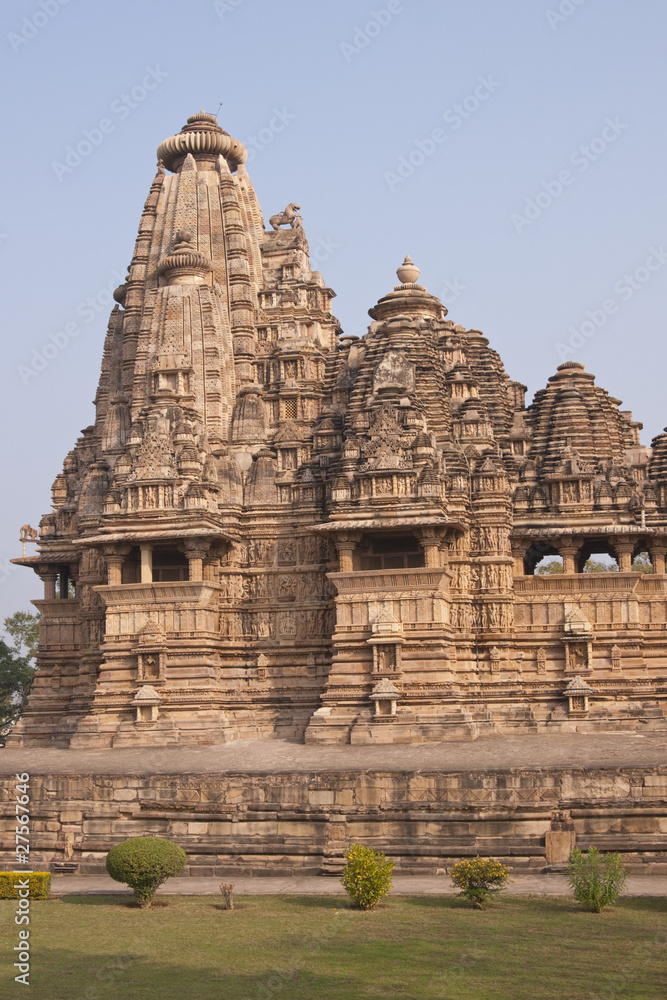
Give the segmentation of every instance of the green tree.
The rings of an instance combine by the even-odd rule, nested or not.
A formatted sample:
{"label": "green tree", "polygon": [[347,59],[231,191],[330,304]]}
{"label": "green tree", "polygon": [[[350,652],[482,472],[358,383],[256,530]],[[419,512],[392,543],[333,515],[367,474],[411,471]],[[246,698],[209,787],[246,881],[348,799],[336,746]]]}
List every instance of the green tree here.
{"label": "green tree", "polygon": [[4,631],[11,637],[15,651],[20,655],[27,655],[32,658],[36,656],[39,636],[39,625],[40,615],[19,611],[4,619]]}
{"label": "green tree", "polygon": [[22,612],[17,612],[4,620],[5,633],[13,640],[11,646],[0,638],[0,731],[5,730],[19,719],[22,713],[36,672],[34,657],[37,646],[39,615]]}
{"label": "green tree", "polygon": [[617,563],[608,563],[590,558],[584,563],[583,572],[586,573],[599,573],[618,572],[619,570]]}
{"label": "green tree", "polygon": [[632,564],[632,572],[639,572],[645,574],[652,574],[654,570],[649,554],[646,551],[638,553]]}
{"label": "green tree", "polygon": [[535,575],[546,575],[563,574],[564,570],[562,561],[555,558],[548,562],[538,565],[535,571]]}

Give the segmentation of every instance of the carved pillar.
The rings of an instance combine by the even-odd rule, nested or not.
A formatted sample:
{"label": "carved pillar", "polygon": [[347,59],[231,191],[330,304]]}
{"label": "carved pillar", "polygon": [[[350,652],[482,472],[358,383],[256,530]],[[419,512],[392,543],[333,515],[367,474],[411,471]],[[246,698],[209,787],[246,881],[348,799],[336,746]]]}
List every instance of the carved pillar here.
{"label": "carved pillar", "polygon": [[125,556],[115,553],[113,554],[106,554],[105,557],[108,569],[108,585],[116,586],[122,584],[122,569]]}
{"label": "carved pillar", "polygon": [[579,551],[579,546],[574,544],[561,544],[558,548],[559,553],[563,559],[563,570],[564,574],[575,574],[577,571],[576,559]]}
{"label": "carved pillar", "polygon": [[335,539],[335,542],[339,558],[340,568],[340,572],[352,572],[354,568],[354,563],[353,558],[356,545],[361,537],[361,533],[357,532],[347,532],[339,534]]}
{"label": "carved pillar", "polygon": [[140,547],[141,557],[141,583],[153,583],[152,553],[152,546],[147,543],[142,543]]}
{"label": "carved pillar", "polygon": [[634,542],[620,539],[614,541],[614,546],[616,550],[619,567],[620,572],[631,572],[632,568],[632,558],[634,547]]}
{"label": "carved pillar", "polygon": [[56,584],[58,573],[54,570],[49,569],[48,571],[37,571],[44,584],[44,600],[52,600],[56,598]]}
{"label": "carved pillar", "polygon": [[103,551],[108,570],[107,581],[108,585],[122,585],[122,570],[125,558],[130,550],[130,545],[104,546]]}
{"label": "carved pillar", "polygon": [[198,540],[187,540],[184,546],[189,565],[189,580],[199,582],[203,580],[203,563],[208,553],[211,544]]}
{"label": "carved pillar", "polygon": [[666,570],[666,561],[667,547],[657,544],[652,544],[650,550],[651,559],[653,567],[654,574],[665,574]]}
{"label": "carved pillar", "polygon": [[424,551],[425,568],[434,568],[439,567],[441,563],[440,554],[440,534],[435,530],[426,528],[421,530],[421,534],[420,543]]}
{"label": "carved pillar", "polygon": [[525,563],[526,548],[524,543],[513,542],[511,547],[513,562],[513,577],[525,575],[526,570]]}

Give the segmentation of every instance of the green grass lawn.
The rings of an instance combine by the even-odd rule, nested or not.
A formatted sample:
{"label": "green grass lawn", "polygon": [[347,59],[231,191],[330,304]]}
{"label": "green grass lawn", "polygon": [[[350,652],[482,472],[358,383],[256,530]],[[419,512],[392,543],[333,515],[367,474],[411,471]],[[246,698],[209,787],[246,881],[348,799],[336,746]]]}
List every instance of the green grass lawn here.
{"label": "green grass lawn", "polygon": [[70,896],[31,904],[30,940],[33,952],[30,989],[13,982],[12,949],[18,938],[13,920],[16,903],[0,901],[1,934],[0,993],[4,998],[29,997],[33,1000],[231,1000],[363,1000],[380,997],[395,1000],[488,1000],[495,997],[505,1000],[601,1000],[663,998],[667,995],[667,899],[629,898],[596,916],[566,898],[500,898],[483,911],[472,910],[454,897],[390,897],[373,912],[350,910],[344,897],[240,896],[235,911],[223,911],[217,897],[160,897],[155,908],[144,911],[129,905],[130,896]]}

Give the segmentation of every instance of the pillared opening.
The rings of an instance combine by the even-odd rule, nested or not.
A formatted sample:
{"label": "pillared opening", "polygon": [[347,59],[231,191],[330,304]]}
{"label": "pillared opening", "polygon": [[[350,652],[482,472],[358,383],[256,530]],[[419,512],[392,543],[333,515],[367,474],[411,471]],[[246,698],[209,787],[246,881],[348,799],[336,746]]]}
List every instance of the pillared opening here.
{"label": "pillared opening", "polygon": [[413,535],[364,535],[356,547],[355,556],[355,570],[378,570],[419,568],[425,566],[425,556],[417,538]]}

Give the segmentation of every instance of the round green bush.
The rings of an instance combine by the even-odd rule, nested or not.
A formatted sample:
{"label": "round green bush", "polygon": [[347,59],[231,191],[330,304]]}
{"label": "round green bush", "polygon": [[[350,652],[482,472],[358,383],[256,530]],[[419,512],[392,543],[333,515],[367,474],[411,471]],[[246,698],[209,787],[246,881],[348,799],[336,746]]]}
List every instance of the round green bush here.
{"label": "round green bush", "polygon": [[129,839],[113,848],[107,855],[106,864],[107,871],[112,878],[131,887],[134,891],[135,898],[141,907],[150,906],[158,888],[168,878],[178,875],[186,864],[187,858],[183,849],[172,841],[160,837],[143,836]]}

